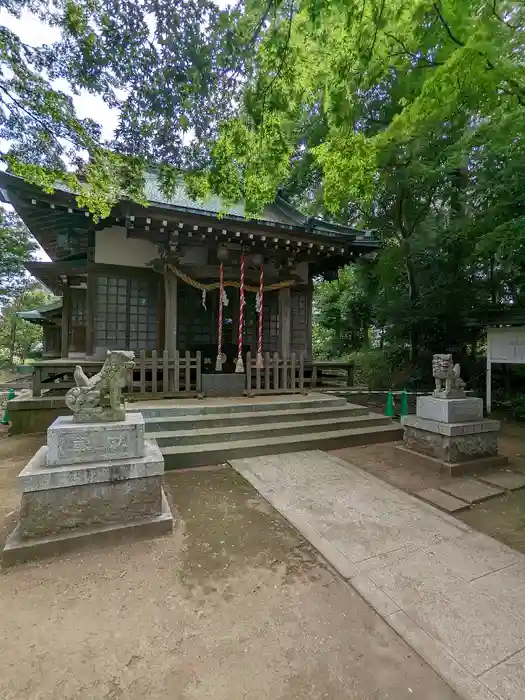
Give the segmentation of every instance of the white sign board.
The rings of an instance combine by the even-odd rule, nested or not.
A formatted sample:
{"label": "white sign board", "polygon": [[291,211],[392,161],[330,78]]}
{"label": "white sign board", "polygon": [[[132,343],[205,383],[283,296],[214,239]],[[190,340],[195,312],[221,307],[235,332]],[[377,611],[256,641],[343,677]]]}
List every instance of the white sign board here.
{"label": "white sign board", "polygon": [[491,413],[491,367],[492,363],[514,364],[525,364],[525,327],[518,328],[491,328],[487,329],[487,363],[486,386],[486,407],[487,413]]}
{"label": "white sign board", "polygon": [[487,330],[487,357],[493,363],[525,364],[525,328],[492,328]]}

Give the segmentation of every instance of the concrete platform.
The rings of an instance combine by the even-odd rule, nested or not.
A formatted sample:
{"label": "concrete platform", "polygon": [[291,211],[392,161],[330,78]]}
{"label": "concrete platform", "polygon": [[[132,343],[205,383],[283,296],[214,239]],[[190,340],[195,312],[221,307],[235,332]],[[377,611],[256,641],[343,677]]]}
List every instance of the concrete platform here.
{"label": "concrete platform", "polygon": [[483,481],[491,485],[499,487],[506,490],[512,491],[520,489],[525,487],[525,474],[502,470],[498,471],[492,472],[478,476],[479,480]]}
{"label": "concrete platform", "polygon": [[379,413],[374,413],[363,407],[347,403],[344,398],[313,392],[306,395],[279,395],[252,397],[225,397],[200,400],[142,402],[131,404],[141,411],[146,420],[146,435],[155,439],[161,448],[167,469],[177,469],[211,465],[239,458],[267,454],[275,454],[304,449],[327,449],[395,440],[402,438],[402,430],[399,424]]}
{"label": "concrete platform", "polygon": [[440,509],[450,513],[458,512],[467,509],[469,504],[449,494],[434,488],[428,488],[415,493],[416,496]]}
{"label": "concrete platform", "polygon": [[484,483],[471,478],[462,478],[449,485],[441,487],[441,490],[469,504],[478,503],[500,495],[504,493],[504,489]]}
{"label": "concrete platform", "polygon": [[21,539],[19,526],[7,537],[6,542],[2,555],[2,566],[7,567],[30,561],[44,559],[68,552],[84,549],[95,546],[113,545],[123,540],[156,537],[172,532],[173,526],[173,517],[164,492],[162,492],[162,513],[156,516],[140,519],[127,523],[75,529],[55,535],[28,539]]}
{"label": "concrete platform", "polygon": [[470,528],[451,516],[351,465],[319,451],[232,461],[232,466],[250,482],[272,505],[292,523],[402,637],[466,700],[522,700],[525,696],[525,675],[522,664],[525,652],[525,613],[523,603],[525,584],[525,556]]}
{"label": "concrete platform", "polygon": [[451,463],[410,449],[402,445],[396,445],[396,448],[405,452],[415,458],[421,463],[436,471],[452,476],[460,476],[466,474],[477,474],[481,473],[485,470],[491,470],[508,465],[508,458],[502,455],[489,456],[455,463]]}

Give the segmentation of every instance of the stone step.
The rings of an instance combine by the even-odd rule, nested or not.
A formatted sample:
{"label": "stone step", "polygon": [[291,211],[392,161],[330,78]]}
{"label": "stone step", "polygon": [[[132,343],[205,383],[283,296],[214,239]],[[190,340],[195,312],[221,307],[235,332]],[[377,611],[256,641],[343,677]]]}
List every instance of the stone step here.
{"label": "stone step", "polygon": [[326,406],[310,408],[276,411],[272,410],[266,411],[255,411],[235,413],[223,413],[207,415],[192,415],[153,417],[145,419],[146,433],[153,433],[180,430],[196,430],[206,428],[215,428],[220,427],[229,428],[238,426],[259,425],[278,422],[280,423],[295,422],[300,418],[305,421],[320,419],[336,419],[369,415],[370,410],[366,407],[349,404],[345,404],[341,406]]}
{"label": "stone step", "polygon": [[314,396],[307,396],[300,398],[281,396],[276,396],[267,401],[260,401],[247,399],[237,400],[222,399],[212,403],[209,399],[204,401],[186,399],[179,402],[169,401],[133,402],[127,403],[126,410],[130,412],[140,411],[145,419],[160,417],[195,416],[237,413],[279,411],[311,409],[318,408],[347,406],[346,400],[341,397],[326,396],[318,394]]}
{"label": "stone step", "polygon": [[384,425],[378,424],[372,426],[288,436],[285,440],[282,436],[191,445],[182,445],[160,448],[165,460],[165,469],[174,469],[219,464],[235,459],[272,454],[318,449],[327,450],[353,446],[400,440],[404,432],[399,424],[392,422]]}
{"label": "stone step", "polygon": [[222,426],[202,428],[198,429],[163,431],[148,433],[148,437],[155,438],[160,448],[172,446],[195,445],[210,443],[231,442],[241,440],[249,440],[268,437],[280,437],[284,440],[290,436],[302,435],[306,437],[312,433],[320,433],[381,425],[391,425],[391,419],[378,414],[369,413],[362,416],[355,416],[351,414],[345,417],[335,418],[324,418],[304,421],[302,414],[297,415],[294,422],[254,424],[234,426]]}

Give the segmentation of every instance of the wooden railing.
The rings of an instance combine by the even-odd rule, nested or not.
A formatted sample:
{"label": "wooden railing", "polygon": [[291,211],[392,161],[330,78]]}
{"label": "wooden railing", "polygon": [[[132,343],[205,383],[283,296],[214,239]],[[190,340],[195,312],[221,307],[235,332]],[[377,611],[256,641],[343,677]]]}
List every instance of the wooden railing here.
{"label": "wooden railing", "polygon": [[[188,352],[182,353],[176,352],[171,358],[166,350],[162,354],[154,351],[146,356],[146,351],[141,351],[135,358],[136,367],[129,374],[125,394],[153,394],[158,397],[182,394],[187,395],[199,395],[202,391],[202,360],[200,352],[192,353]],[[80,365],[88,376],[96,375],[104,364],[103,360],[86,360],[69,358],[35,363],[33,377],[33,396],[40,397],[43,390],[51,390],[55,393],[62,393],[75,385],[73,375],[76,364]]]}
{"label": "wooden railing", "polygon": [[289,360],[281,358],[278,353],[265,353],[263,359],[263,368],[257,367],[255,359],[250,351],[246,355],[245,368],[246,372],[246,390],[249,395],[258,394],[285,393],[301,392],[305,390],[305,363],[303,354],[298,356],[293,352]]}
{"label": "wooden railing", "polygon": [[136,365],[134,370],[130,373],[127,388],[129,395],[135,392],[167,395],[185,393],[191,393],[200,394],[202,390],[202,359],[199,351],[193,355],[188,351],[181,353],[177,350],[171,358],[167,350],[160,354],[153,350],[150,357],[146,357],[145,351],[141,351],[139,355],[135,360]]}
{"label": "wooden railing", "polygon": [[252,353],[248,352],[246,356],[246,390],[248,394],[294,393],[317,389],[344,387],[351,386],[353,382],[353,364],[348,362],[338,362],[305,360],[304,355],[292,353],[289,359],[282,359],[278,353],[265,353],[262,368],[256,367],[256,362]]}
{"label": "wooden railing", "polygon": [[[349,385],[352,378],[352,367],[350,363],[340,363],[306,360],[303,354],[293,354],[284,360],[278,353],[265,353],[263,357],[263,368],[257,368],[254,353],[248,352],[245,359],[245,392],[249,395],[257,394],[290,393]],[[202,394],[202,352],[176,352],[171,357],[167,350],[162,353],[141,351],[135,359],[136,366],[129,375],[125,394],[168,396]],[[41,396],[42,389],[51,389],[61,394],[74,385],[73,374],[76,365],[80,363],[88,377],[99,372],[103,364],[102,360],[69,359],[42,361],[34,364],[33,385],[33,397]]]}

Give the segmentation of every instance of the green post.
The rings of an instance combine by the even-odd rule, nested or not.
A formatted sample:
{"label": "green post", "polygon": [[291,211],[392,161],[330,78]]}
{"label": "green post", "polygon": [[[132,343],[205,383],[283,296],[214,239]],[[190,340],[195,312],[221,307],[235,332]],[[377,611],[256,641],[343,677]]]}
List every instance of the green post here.
{"label": "green post", "polygon": [[[3,417],[0,423],[0,424],[4,425],[8,425],[9,423],[8,413],[7,404],[6,406]],[[7,400],[11,400],[15,398],[15,392],[13,388],[10,388]]]}
{"label": "green post", "polygon": [[406,389],[404,389],[401,394],[400,416],[404,416],[408,415],[409,411],[408,404],[408,397]]}
{"label": "green post", "polygon": [[392,391],[391,390],[388,394],[387,401],[385,409],[385,416],[394,418],[395,416],[394,400]]}

